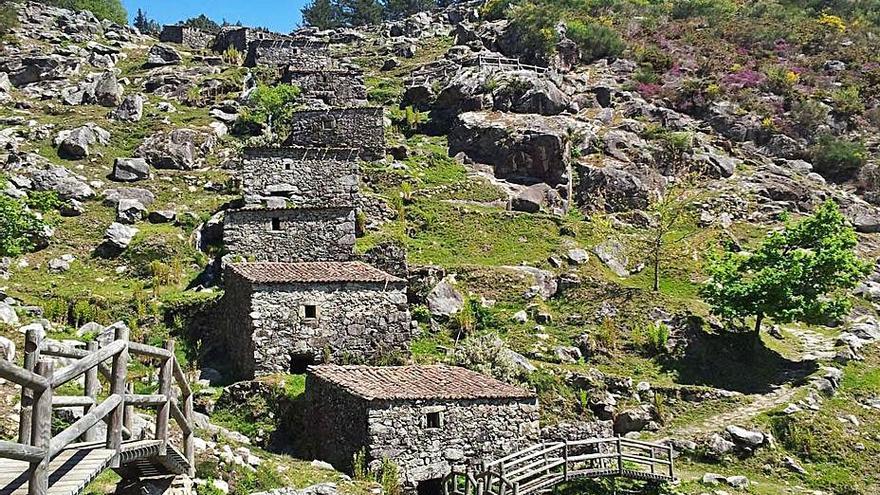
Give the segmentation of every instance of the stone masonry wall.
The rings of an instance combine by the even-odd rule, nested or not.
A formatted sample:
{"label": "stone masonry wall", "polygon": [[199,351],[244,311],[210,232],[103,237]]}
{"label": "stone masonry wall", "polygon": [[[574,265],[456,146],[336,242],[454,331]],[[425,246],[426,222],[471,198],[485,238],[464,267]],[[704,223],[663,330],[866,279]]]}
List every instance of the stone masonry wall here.
{"label": "stone masonry wall", "polygon": [[[387,456],[399,466],[404,487],[410,492],[419,481],[439,478],[449,473],[454,466],[465,466],[470,462],[495,459],[529,446],[539,441],[539,416],[537,399],[441,401],[396,401],[370,405],[368,424],[369,446],[368,454],[371,459],[381,459]],[[427,428],[427,413],[441,412],[441,428]]]}
{"label": "stone masonry wall", "polygon": [[328,55],[326,44],[296,40],[261,39],[250,42],[245,63],[247,67],[264,66],[277,66],[290,65],[305,69],[322,70],[332,68],[335,62]]}
{"label": "stone masonry wall", "polygon": [[355,206],[358,189],[358,165],[352,158],[354,154],[352,150],[341,150],[324,154],[323,150],[301,149],[245,149],[239,174],[242,190],[245,196],[281,196],[288,199],[288,205],[302,208],[313,207]]}
{"label": "stone masonry wall", "polygon": [[327,110],[313,110],[296,112],[292,118],[290,135],[285,144],[291,146],[358,149],[360,158],[367,160],[377,160],[384,157],[385,147],[383,112],[382,108],[370,107],[354,107],[350,108],[335,108]]}
{"label": "stone masonry wall", "polygon": [[[226,249],[230,254],[242,256],[246,259],[256,261],[301,262],[310,261],[348,261],[352,259],[355,242],[355,211],[351,208],[324,208],[320,209],[285,209],[281,210],[261,209],[251,209],[231,210],[226,212],[223,237]],[[272,218],[277,218],[280,222],[281,231],[272,231]]]}
{"label": "stone masonry wall", "polygon": [[213,41],[213,35],[196,28],[176,25],[164,25],[160,36],[160,41],[165,42],[177,43],[182,44],[194,49],[204,49]]}
{"label": "stone masonry wall", "polygon": [[367,93],[362,72],[353,70],[326,70],[322,71],[304,70],[294,66],[286,67],[282,77],[283,82],[296,85],[302,90],[302,94],[305,98],[321,100],[328,105],[341,106],[353,105],[367,100]]}
{"label": "stone masonry wall", "polygon": [[[404,282],[390,284],[364,283],[324,283],[255,285],[251,302],[251,314],[253,318],[254,361],[257,375],[291,371],[292,357],[307,362],[323,362],[326,352],[333,362],[359,362],[368,361],[394,351],[407,351],[412,337]],[[305,305],[317,306],[317,318],[311,321],[305,317]]]}
{"label": "stone masonry wall", "polygon": [[236,377],[253,377],[255,369],[253,357],[254,351],[252,335],[255,331],[250,316],[251,284],[240,277],[230,276],[228,269],[225,278],[225,290],[219,306],[221,310],[215,323],[218,339],[223,343],[222,347],[229,357],[226,361],[230,366],[232,374]]}
{"label": "stone masonry wall", "polygon": [[306,456],[311,459],[318,459],[329,463],[339,470],[351,473],[353,456],[367,445],[367,401],[351,394],[343,392],[338,386],[308,374],[306,378],[306,388],[304,397],[305,407],[304,421],[302,427],[306,437],[311,440],[306,446]]}

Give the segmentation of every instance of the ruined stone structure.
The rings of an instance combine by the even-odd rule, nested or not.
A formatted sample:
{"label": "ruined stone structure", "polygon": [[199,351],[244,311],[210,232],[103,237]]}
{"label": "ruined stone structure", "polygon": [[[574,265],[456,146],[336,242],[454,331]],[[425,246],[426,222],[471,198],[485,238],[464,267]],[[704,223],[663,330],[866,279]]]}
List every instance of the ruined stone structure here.
{"label": "ruined stone structure", "polygon": [[257,205],[226,211],[223,236],[226,250],[231,254],[245,260],[294,262],[309,261],[348,261],[352,259],[355,242],[355,211],[353,207],[328,208],[267,208]]}
{"label": "ruined stone structure", "polygon": [[245,66],[254,67],[258,65],[269,66],[277,66],[292,65],[302,69],[319,70],[330,69],[336,64],[327,53],[328,44],[323,42],[293,39],[275,39],[265,38],[250,41],[247,48],[247,55],[245,59]]}
{"label": "ruined stone structure", "polygon": [[249,46],[254,42],[264,40],[283,39],[283,36],[272,32],[239,26],[224,26],[216,36],[212,48],[214,51],[222,53],[231,47],[243,54],[249,53]]}
{"label": "ruined stone structure", "polygon": [[160,41],[182,44],[194,49],[206,49],[212,42],[215,36],[197,28],[178,25],[164,25],[160,35]]}
{"label": "ruined stone structure", "polygon": [[311,110],[296,112],[293,116],[291,125],[292,131],[285,144],[289,146],[350,148],[358,150],[359,157],[365,160],[377,160],[383,158],[385,153],[384,118],[382,107],[349,107],[320,110]]}
{"label": "ruined stone structure", "polygon": [[306,263],[245,263],[229,265],[225,275],[226,290],[223,297],[224,317],[220,325],[236,378],[251,378],[257,375],[285,372],[304,372],[307,365],[328,360],[368,360],[396,352],[407,352],[412,335],[405,291],[405,281],[360,262],[328,263],[310,262]]}
{"label": "ruined stone structure", "polygon": [[351,207],[356,204],[356,198],[358,191],[358,169],[355,150],[347,149],[280,148],[246,148],[244,152],[238,178],[245,195],[245,203],[252,204],[268,197],[284,197],[289,205],[299,207]]}
{"label": "ruined stone structure", "polygon": [[350,469],[354,454],[364,449],[369,459],[389,458],[399,467],[404,489],[410,493],[441,493],[440,482],[453,468],[484,459],[491,460],[535,443],[539,439],[538,402],[533,393],[466,369],[441,365],[433,366],[371,367],[365,366],[316,366],[309,368],[305,396],[309,437],[316,439],[311,454],[342,469]]}
{"label": "ruined stone structure", "polygon": [[351,68],[318,70],[301,68],[300,66],[288,65],[284,70],[282,77],[282,82],[297,85],[301,89],[303,98],[323,101],[326,105],[337,106],[352,106],[366,104],[367,94],[362,71]]}

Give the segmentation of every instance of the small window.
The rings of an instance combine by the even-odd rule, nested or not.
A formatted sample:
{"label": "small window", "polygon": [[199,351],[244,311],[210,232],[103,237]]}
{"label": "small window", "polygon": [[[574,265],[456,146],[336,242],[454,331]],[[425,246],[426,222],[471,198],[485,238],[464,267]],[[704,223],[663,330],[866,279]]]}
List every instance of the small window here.
{"label": "small window", "polygon": [[291,169],[291,164],[289,163],[285,163],[285,170],[290,171]]}
{"label": "small window", "polygon": [[315,305],[305,305],[304,308],[304,318],[312,320],[317,319],[317,306]]}
{"label": "small window", "polygon": [[442,424],[441,417],[441,412],[432,412],[427,414],[427,428],[441,428]]}
{"label": "small window", "polygon": [[336,128],[336,120],[334,119],[328,119],[330,120],[326,120],[322,121],[322,129],[325,130],[332,130]]}
{"label": "small window", "polygon": [[282,230],[281,225],[281,219],[278,217],[272,217],[271,220],[271,230],[276,232]]}

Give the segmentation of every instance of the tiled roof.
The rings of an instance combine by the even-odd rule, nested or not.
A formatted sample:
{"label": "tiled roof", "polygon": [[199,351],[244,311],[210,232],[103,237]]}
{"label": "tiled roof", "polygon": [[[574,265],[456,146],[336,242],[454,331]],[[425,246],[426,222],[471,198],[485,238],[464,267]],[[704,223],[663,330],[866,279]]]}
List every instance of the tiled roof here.
{"label": "tiled roof", "polygon": [[350,393],[368,400],[396,400],[441,399],[447,400],[480,399],[531,398],[535,395],[526,390],[464,368],[442,365],[404,366],[388,367],[320,365],[310,367],[308,371],[315,376],[341,387]]}
{"label": "tiled roof", "polygon": [[233,272],[254,283],[268,284],[279,283],[321,283],[344,282],[374,282],[379,283],[402,282],[403,280],[362,262],[303,262],[293,263],[273,262],[233,263],[232,268]]}

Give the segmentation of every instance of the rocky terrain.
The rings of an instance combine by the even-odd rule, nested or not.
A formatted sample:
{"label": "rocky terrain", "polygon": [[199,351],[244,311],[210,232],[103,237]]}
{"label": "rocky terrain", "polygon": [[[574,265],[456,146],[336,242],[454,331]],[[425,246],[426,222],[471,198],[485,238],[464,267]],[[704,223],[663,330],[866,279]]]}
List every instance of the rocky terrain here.
{"label": "rocky terrain", "polygon": [[[515,39],[518,20],[492,14],[491,3],[462,3],[369,28],[300,31],[303,36],[330,41],[335,58],[364,68],[370,103],[384,106],[388,157],[361,165],[364,229],[357,248],[365,259],[408,263],[410,309],[421,333],[406,361],[462,364],[538,391],[544,428],[588,428],[675,445],[681,483],[668,488],[678,493],[867,494],[880,490],[875,461],[880,454],[879,269],[857,286],[849,315],[825,325],[767,323],[758,343],[715,316],[698,292],[707,279],[706,254],[725,244],[747,251],[791,217],[800,218],[832,198],[858,234],[858,254],[873,265],[880,248],[880,212],[875,179],[878,156],[877,58],[864,48],[877,35],[856,26],[842,31],[826,18],[812,19],[810,52],[782,39],[771,50],[781,75],[763,70],[765,59],[706,42],[707,20],[669,20],[665,37],[649,26],[627,25],[628,50],[607,59],[577,52],[561,26],[553,57],[538,55]],[[255,87],[278,84],[272,69],[241,67],[241,58],[167,43],[84,13],[27,2],[0,47],[0,173],[4,210],[15,211],[17,242],[5,244],[0,271],[0,348],[7,360],[19,359],[25,330],[37,325],[59,344],[73,345],[125,324],[144,343],[176,337],[199,385],[200,438],[198,478],[181,490],[241,495],[267,491],[280,495],[378,492],[386,486],[337,473],[331,466],[296,457],[296,431],[287,431],[305,384],[301,375],[281,375],[233,385],[225,381],[222,363],[211,362],[210,317],[223,285],[218,279],[223,213],[235,196],[234,168],[241,147],[263,139],[241,131]],[[690,198],[688,219],[670,229],[683,240],[670,246],[661,266],[656,288],[644,239],[665,190]],[[8,384],[1,384],[0,437],[13,436],[18,397]],[[734,67],[705,66],[726,53],[737,53]],[[116,479],[96,480],[93,492],[113,491]],[[570,488],[576,493],[605,493],[599,483]],[[866,81],[854,98],[845,94],[860,79]]]}

